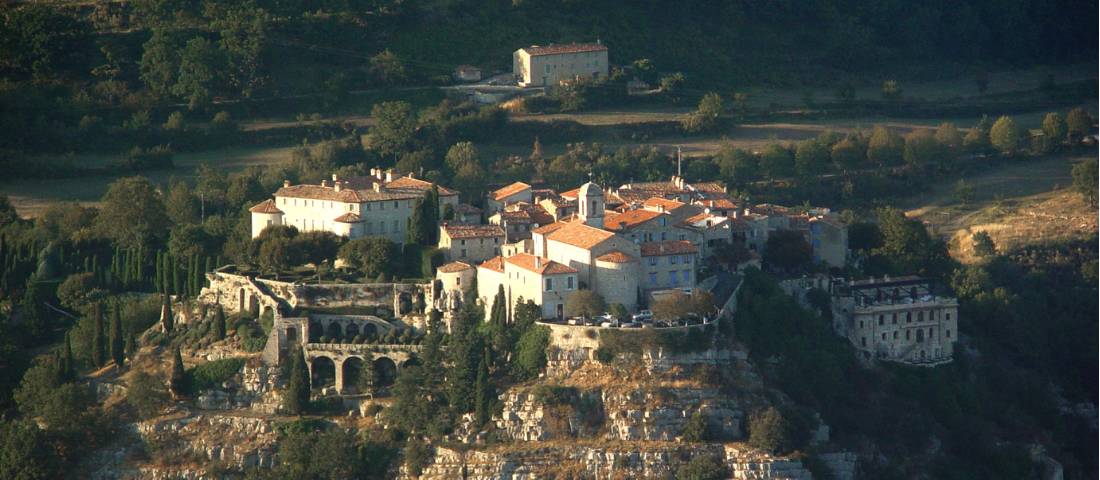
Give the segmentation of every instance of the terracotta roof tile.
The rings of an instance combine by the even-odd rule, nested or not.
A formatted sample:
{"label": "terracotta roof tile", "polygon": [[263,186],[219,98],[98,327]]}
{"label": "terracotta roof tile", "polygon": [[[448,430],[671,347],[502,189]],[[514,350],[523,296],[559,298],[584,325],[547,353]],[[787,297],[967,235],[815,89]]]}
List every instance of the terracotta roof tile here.
{"label": "terracotta roof tile", "polygon": [[623,252],[616,250],[607,253],[596,258],[597,261],[616,263],[629,263],[635,261],[635,258]]}
{"label": "terracotta roof tile", "polygon": [[505,198],[530,189],[531,185],[517,181],[493,192],[493,200],[500,201]]}
{"label": "terracotta roof tile", "polygon": [[451,262],[438,267],[437,271],[443,273],[454,273],[474,268],[467,263],[455,261],[457,262]]}
{"label": "terracotta roof tile", "polygon": [[348,223],[357,223],[361,221],[361,217],[353,212],[347,212],[334,219],[335,222]]}
{"label": "terracotta roof tile", "polygon": [[546,46],[540,46],[534,45],[522,48],[526,52],[532,56],[561,54],[603,51],[609,50],[605,45],[588,43],[580,44],[553,44]]}
{"label": "terracotta roof tile", "polygon": [[666,211],[671,211],[677,209],[686,205],[686,204],[677,200],[672,200],[661,197],[650,197],[643,202],[643,206],[649,208],[662,208]]}
{"label": "terracotta roof tile", "polygon": [[443,224],[442,228],[450,238],[455,239],[481,238],[494,237],[505,237],[504,229],[498,225],[476,225],[454,224]]}
{"label": "terracotta roof tile", "polygon": [[546,235],[546,239],[575,246],[580,248],[589,249],[615,236],[614,233],[587,225],[579,222],[567,223],[550,234]]}
{"label": "terracotta roof tile", "polygon": [[[383,182],[374,177],[366,176],[338,180],[340,187],[338,191],[335,186],[326,185],[304,184],[281,187],[275,194],[276,197],[287,197],[353,203],[420,198],[432,188],[432,183],[426,181],[405,176],[397,178],[390,182]],[[458,193],[445,187],[438,187],[441,196],[452,196]]]}
{"label": "terracotta roof tile", "polygon": [[667,255],[673,255],[689,253],[697,253],[697,248],[688,241],[681,240],[679,241],[649,242],[640,244],[641,254],[643,257]]}
{"label": "terracotta roof tile", "polygon": [[576,273],[576,269],[558,262],[526,253],[519,253],[503,260],[515,266],[543,275],[550,275]]}
{"label": "terracotta roof tile", "polygon": [[250,208],[249,211],[254,213],[275,214],[282,214],[283,212],[276,207],[274,199],[268,199]]}
{"label": "terracotta roof tile", "polygon": [[642,209],[637,209],[619,213],[611,214],[605,216],[604,223],[605,228],[612,231],[624,231],[632,229],[640,225],[665,215],[665,213]]}
{"label": "terracotta roof tile", "polygon": [[498,272],[503,273],[504,269],[503,262],[503,257],[497,256],[492,258],[485,261],[478,265],[479,268],[483,268],[491,270]]}

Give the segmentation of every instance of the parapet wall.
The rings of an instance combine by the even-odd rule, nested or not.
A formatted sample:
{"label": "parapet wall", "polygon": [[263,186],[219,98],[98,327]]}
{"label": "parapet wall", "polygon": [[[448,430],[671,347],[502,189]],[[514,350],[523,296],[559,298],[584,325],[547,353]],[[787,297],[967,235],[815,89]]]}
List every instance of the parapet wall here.
{"label": "parapet wall", "polygon": [[199,299],[209,304],[220,304],[229,312],[262,308],[281,303],[292,309],[318,309],[348,307],[374,307],[391,311],[396,318],[408,314],[424,315],[429,312],[436,298],[432,283],[418,284],[391,283],[353,284],[323,284],[291,283],[217,271],[206,275],[209,285],[203,289]]}

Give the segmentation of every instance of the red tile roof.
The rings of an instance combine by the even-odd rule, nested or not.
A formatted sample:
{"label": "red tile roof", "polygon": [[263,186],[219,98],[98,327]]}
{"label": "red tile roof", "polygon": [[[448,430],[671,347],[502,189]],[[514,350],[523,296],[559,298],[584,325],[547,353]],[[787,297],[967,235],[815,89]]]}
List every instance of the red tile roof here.
{"label": "red tile roof", "polygon": [[650,197],[643,202],[643,206],[649,208],[662,208],[666,211],[671,211],[677,209],[686,205],[686,204],[677,200],[672,200],[661,197]]}
{"label": "red tile roof", "polygon": [[[284,186],[275,193],[275,197],[285,197],[332,201],[347,203],[359,203],[371,201],[399,200],[420,198],[431,190],[433,183],[406,176],[399,177],[389,182],[385,182],[370,176],[364,176],[337,180],[340,185],[339,191],[334,185],[323,185],[307,184]],[[445,187],[439,186],[440,196],[454,196],[458,193]]]}
{"label": "red tile roof", "polygon": [[483,268],[491,270],[498,272],[503,273],[504,269],[503,262],[503,257],[499,256],[496,256],[478,265],[479,268]]}
{"label": "red tile roof", "polygon": [[249,211],[254,213],[273,214],[282,214],[283,212],[277,208],[273,199],[268,199],[250,208]]}
{"label": "red tile roof", "polygon": [[455,224],[445,224],[441,227],[447,235],[453,239],[484,238],[493,237],[505,237],[504,229],[498,225],[477,225]]}
{"label": "red tile roof", "polygon": [[635,258],[623,252],[616,250],[607,253],[596,258],[597,261],[601,261],[613,263],[629,263],[635,261]]}
{"label": "red tile roof", "polygon": [[667,255],[673,255],[689,253],[697,253],[697,248],[688,241],[681,240],[679,241],[649,242],[640,244],[641,254],[643,257]]}
{"label": "red tile roof", "polygon": [[361,221],[361,217],[353,212],[347,212],[334,219],[335,222],[348,223],[357,223]]}
{"label": "red tile roof", "polygon": [[564,225],[546,236],[546,240],[559,242],[585,249],[590,249],[616,235],[614,233],[587,225],[579,222],[573,222],[564,224]]}
{"label": "red tile roof", "polygon": [[531,187],[530,185],[522,182],[515,182],[493,192],[493,197],[495,201],[500,201],[510,196],[520,193],[525,190],[529,190]]}
{"label": "red tile roof", "polygon": [[551,260],[526,253],[519,253],[503,260],[508,263],[527,270],[543,275],[550,275],[576,273],[577,270],[569,266]]}
{"label": "red tile roof", "polygon": [[539,46],[535,45],[523,48],[521,48],[531,56],[546,55],[603,51],[608,51],[607,47],[601,44],[577,44],[554,44],[547,46]]}
{"label": "red tile roof", "polygon": [[632,229],[642,224],[664,215],[665,213],[641,209],[637,209],[619,213],[611,214],[605,216],[604,223],[605,228],[612,231],[624,231]]}
{"label": "red tile roof", "polygon": [[457,261],[441,265],[437,270],[438,272],[447,273],[454,273],[459,272],[473,268],[472,266],[466,263]]}

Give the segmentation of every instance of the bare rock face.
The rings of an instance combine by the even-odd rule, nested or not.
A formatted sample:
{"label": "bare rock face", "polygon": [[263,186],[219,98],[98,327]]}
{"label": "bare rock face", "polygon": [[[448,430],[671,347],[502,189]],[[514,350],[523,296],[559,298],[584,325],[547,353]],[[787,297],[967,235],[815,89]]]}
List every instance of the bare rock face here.
{"label": "bare rock face", "polygon": [[205,468],[191,469],[187,465],[220,465],[240,470],[256,467],[272,467],[277,437],[272,419],[248,416],[209,414],[197,415],[155,419],[139,423],[137,429],[144,443],[156,450],[156,458],[167,459],[166,464],[144,465],[139,467],[140,474],[133,478],[157,478],[160,474],[166,478],[205,478]]}
{"label": "bare rock face", "polygon": [[673,477],[680,465],[699,455],[715,455],[722,459],[734,480],[809,480],[813,478],[798,460],[773,457],[762,453],[746,449],[738,444],[704,444],[688,445],[669,442],[624,442],[609,444],[548,444],[530,445],[526,448],[505,447],[486,451],[461,451],[440,447],[436,447],[433,462],[422,471],[418,478],[403,468],[400,479],[438,480],[464,478],[471,480],[530,480],[568,475],[604,480],[623,478],[666,479]]}

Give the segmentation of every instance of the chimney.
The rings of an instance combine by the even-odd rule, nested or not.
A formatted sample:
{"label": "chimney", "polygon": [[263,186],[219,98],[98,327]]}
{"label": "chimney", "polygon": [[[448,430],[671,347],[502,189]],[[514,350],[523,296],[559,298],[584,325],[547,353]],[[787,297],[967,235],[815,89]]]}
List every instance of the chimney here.
{"label": "chimney", "polygon": [[333,185],[334,189],[337,193],[341,191],[343,182],[339,181],[334,181]]}
{"label": "chimney", "polygon": [[[328,183],[327,180],[323,179],[321,181],[321,187],[328,187]],[[334,181],[335,183],[335,180]]]}
{"label": "chimney", "polygon": [[378,182],[373,182],[373,188],[375,192],[381,192],[382,185]]}
{"label": "chimney", "polygon": [[385,173],[385,181],[388,183],[393,181],[393,170],[391,169],[392,170],[387,170]]}
{"label": "chimney", "polygon": [[291,182],[289,180],[285,179],[284,180],[283,185],[284,189],[285,187],[289,187],[291,186]]}
{"label": "chimney", "polygon": [[377,178],[378,175],[377,170],[376,168],[371,168],[370,171],[370,176]]}
{"label": "chimney", "polygon": [[334,173],[333,173],[331,177],[333,182],[339,181],[338,180],[338,174]]}

